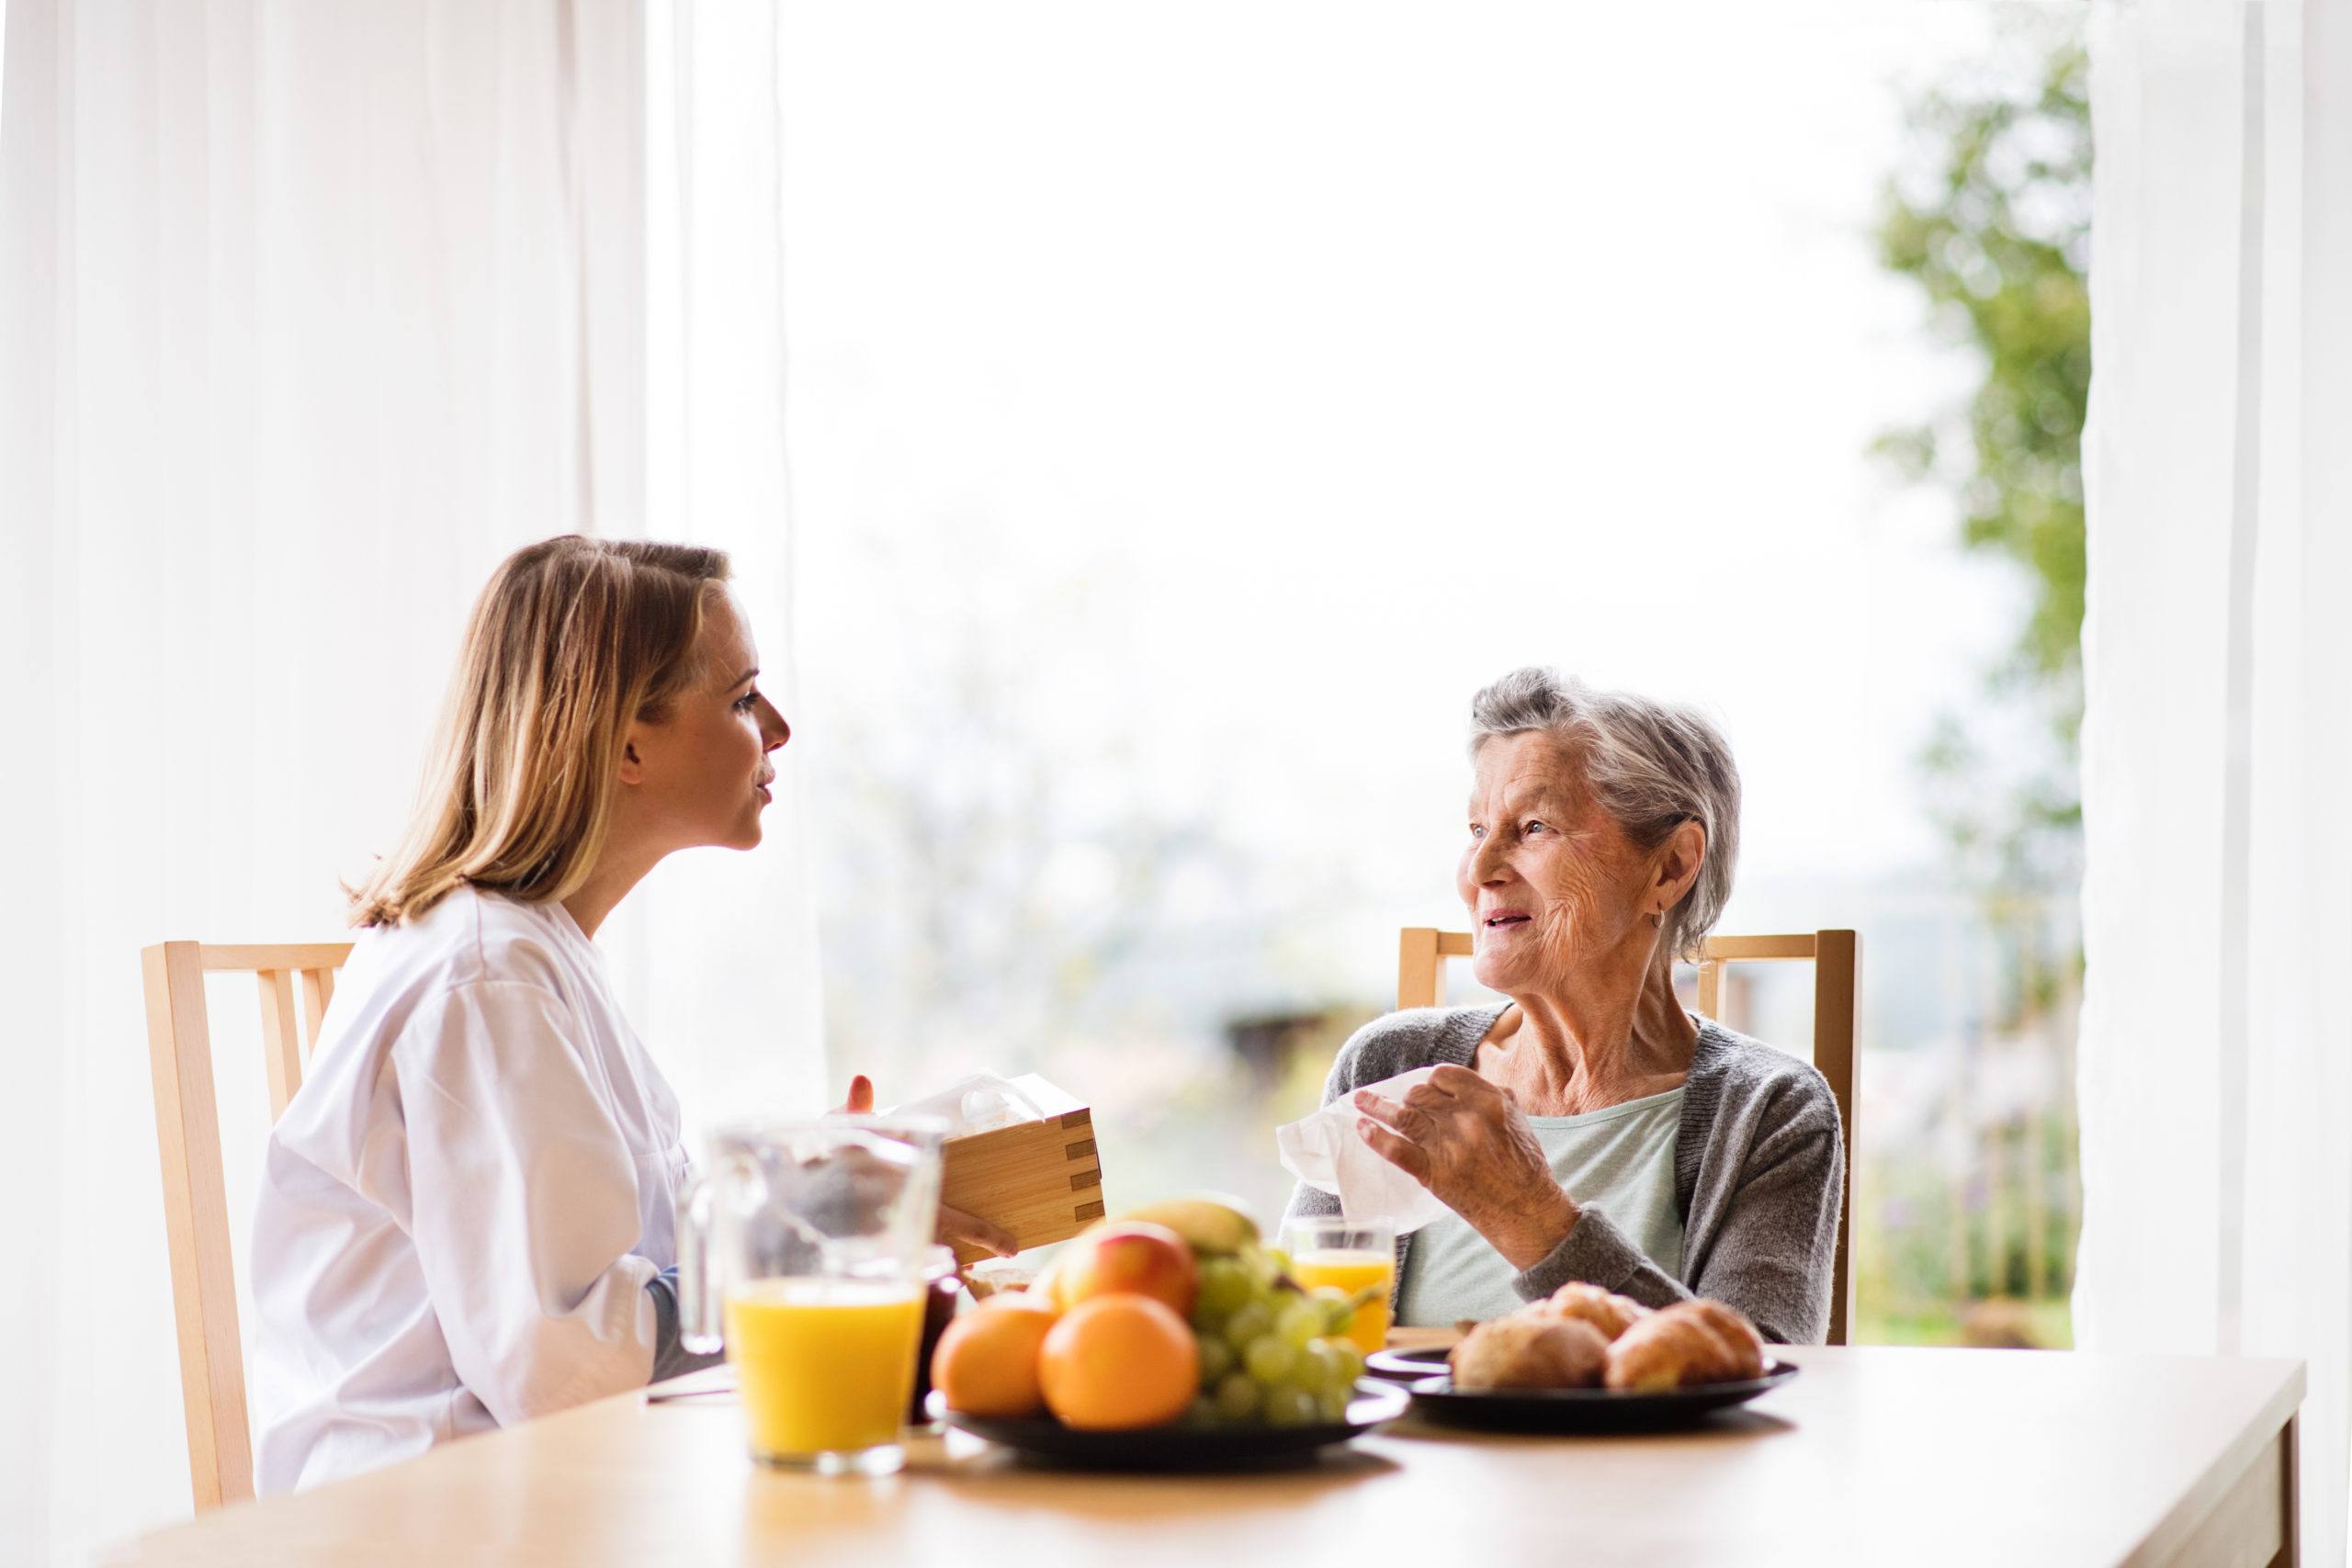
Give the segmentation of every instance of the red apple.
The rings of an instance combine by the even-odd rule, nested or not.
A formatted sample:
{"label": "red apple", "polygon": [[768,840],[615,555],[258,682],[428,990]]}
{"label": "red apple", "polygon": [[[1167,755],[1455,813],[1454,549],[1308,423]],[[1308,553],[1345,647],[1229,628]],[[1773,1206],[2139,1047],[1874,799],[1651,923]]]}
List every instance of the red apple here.
{"label": "red apple", "polygon": [[1197,1269],[1191,1247],[1172,1229],[1147,1222],[1121,1222],[1079,1237],[1054,1267],[1053,1287],[1057,1304],[1065,1311],[1086,1299],[1115,1292],[1139,1293],[1161,1301],[1181,1317],[1188,1317],[1197,1291]]}

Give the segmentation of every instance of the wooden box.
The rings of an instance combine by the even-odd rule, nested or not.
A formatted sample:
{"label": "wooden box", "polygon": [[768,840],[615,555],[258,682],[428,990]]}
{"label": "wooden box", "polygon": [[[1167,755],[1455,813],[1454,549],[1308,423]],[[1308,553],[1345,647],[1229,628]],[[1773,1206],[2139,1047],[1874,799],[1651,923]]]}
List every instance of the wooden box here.
{"label": "wooden box", "polygon": [[[943,1203],[985,1219],[1011,1232],[1023,1250],[1073,1236],[1104,1214],[1100,1162],[1089,1109],[1083,1107],[1035,1121],[949,1139],[943,1145]],[[975,1247],[958,1247],[957,1262],[967,1265],[991,1255]]]}

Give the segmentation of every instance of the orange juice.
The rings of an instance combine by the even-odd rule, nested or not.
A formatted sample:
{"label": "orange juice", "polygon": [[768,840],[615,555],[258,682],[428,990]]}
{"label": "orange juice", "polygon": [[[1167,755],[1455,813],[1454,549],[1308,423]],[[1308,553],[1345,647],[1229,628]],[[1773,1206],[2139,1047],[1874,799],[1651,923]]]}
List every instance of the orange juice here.
{"label": "orange juice", "polygon": [[1299,1284],[1309,1290],[1330,1285],[1353,1294],[1373,1284],[1381,1287],[1381,1295],[1358,1308],[1348,1337],[1368,1353],[1384,1348],[1390,1320],[1388,1295],[1393,1284],[1394,1255],[1390,1252],[1319,1249],[1302,1252],[1292,1259],[1290,1272]]}
{"label": "orange juice", "polygon": [[855,1451],[895,1442],[910,1401],[923,1314],[922,1287],[913,1282],[792,1278],[756,1280],[729,1289],[724,1304],[727,1355],[735,1365],[753,1451],[762,1457],[789,1459],[826,1452]]}

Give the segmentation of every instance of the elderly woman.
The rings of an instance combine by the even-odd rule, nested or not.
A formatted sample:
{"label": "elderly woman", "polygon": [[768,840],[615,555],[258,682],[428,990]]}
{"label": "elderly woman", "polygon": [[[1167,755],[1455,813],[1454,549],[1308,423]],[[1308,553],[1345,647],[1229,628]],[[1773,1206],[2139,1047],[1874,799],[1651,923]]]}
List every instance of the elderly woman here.
{"label": "elderly woman", "polygon": [[[1737,842],[1739,781],[1725,740],[1697,714],[1630,694],[1600,693],[1532,667],[1505,676],[1473,700],[1475,781],[1457,889],[1473,918],[1476,977],[1511,999],[1507,1006],[1400,1011],[1364,1027],[1339,1054],[1324,1100],[1352,1094],[1362,1136],[1453,1211],[1400,1246],[1397,1321],[1429,1325],[1493,1316],[1579,1280],[1657,1305],[1698,1294],[1736,1305],[1776,1342],[1819,1342],[1826,1333],[1844,1153],[1830,1089],[1812,1066],[1680,1009],[1671,988],[1672,960],[1694,955],[1730,895]],[[1432,1065],[1436,1072],[1397,1101],[1360,1091],[1363,1086]],[[1302,1186],[1293,1213],[1329,1212],[1336,1201]]]}

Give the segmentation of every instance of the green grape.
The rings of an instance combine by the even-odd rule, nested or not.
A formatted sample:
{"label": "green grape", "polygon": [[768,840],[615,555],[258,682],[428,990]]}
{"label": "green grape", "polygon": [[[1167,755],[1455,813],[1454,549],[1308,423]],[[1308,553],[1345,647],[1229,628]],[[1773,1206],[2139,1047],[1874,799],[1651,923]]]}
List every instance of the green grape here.
{"label": "green grape", "polygon": [[1188,1428],[1199,1429],[1212,1427],[1217,1424],[1217,1410],[1215,1401],[1206,1394],[1195,1395],[1182,1418],[1182,1425]]}
{"label": "green grape", "polygon": [[1262,1301],[1251,1301],[1233,1312],[1226,1321],[1224,1336],[1236,1349],[1242,1349],[1258,1338],[1269,1333],[1273,1328],[1273,1314]]}
{"label": "green grape", "polygon": [[1318,1412],[1323,1421],[1335,1424],[1345,1421],[1352,1390],[1335,1388],[1327,1390],[1318,1397]]}
{"label": "green grape", "polygon": [[1274,1327],[1281,1337],[1295,1347],[1302,1348],[1326,1332],[1324,1313],[1318,1304],[1302,1297],[1294,1297],[1279,1310]]}
{"label": "green grape", "polygon": [[1309,1407],[1318,1409],[1325,1392],[1318,1386],[1306,1386],[1295,1376],[1283,1385],[1283,1393],[1304,1397],[1308,1403]]}
{"label": "green grape", "polygon": [[1318,1332],[1327,1335],[1344,1333],[1352,1321],[1355,1310],[1351,1294],[1334,1287],[1322,1285],[1312,1292],[1309,1297],[1322,1313],[1322,1326]]}
{"label": "green grape", "polygon": [[1263,1255],[1271,1265],[1273,1272],[1286,1274],[1291,1271],[1291,1258],[1286,1251],[1277,1248],[1268,1248]]}
{"label": "green grape", "polygon": [[1340,1362],[1328,1339],[1317,1338],[1311,1341],[1301,1353],[1297,1368],[1291,1380],[1295,1385],[1318,1394],[1326,1389],[1338,1383]]}
{"label": "green grape", "polygon": [[1297,1362],[1299,1352],[1290,1342],[1270,1332],[1250,1340],[1243,1353],[1243,1363],[1253,1379],[1271,1387],[1283,1382],[1290,1375]]}
{"label": "green grape", "polygon": [[1257,1284],[1246,1265],[1235,1258],[1215,1258],[1202,1265],[1195,1310],[1211,1312],[1222,1317],[1229,1314],[1249,1302],[1255,1293]]}
{"label": "green grape", "polygon": [[1314,1424],[1319,1418],[1320,1407],[1317,1397],[1303,1391],[1285,1387],[1272,1391],[1267,1397],[1265,1416],[1269,1425],[1280,1427],[1298,1427]]}
{"label": "green grape", "polygon": [[1344,1338],[1331,1338],[1324,1342],[1339,1364],[1339,1370],[1333,1375],[1335,1386],[1351,1387],[1363,1375],[1364,1361],[1363,1352],[1353,1341]]}
{"label": "green grape", "polygon": [[1222,1337],[1200,1337],[1198,1345],[1201,1367],[1200,1384],[1204,1388],[1215,1387],[1234,1366],[1237,1355],[1231,1347]]}
{"label": "green grape", "polygon": [[1216,1386],[1213,1400],[1215,1414],[1220,1423],[1230,1425],[1245,1423],[1260,1412],[1261,1397],[1259,1386],[1244,1372],[1236,1371],[1227,1374]]}

